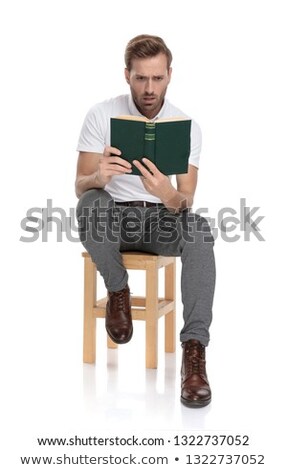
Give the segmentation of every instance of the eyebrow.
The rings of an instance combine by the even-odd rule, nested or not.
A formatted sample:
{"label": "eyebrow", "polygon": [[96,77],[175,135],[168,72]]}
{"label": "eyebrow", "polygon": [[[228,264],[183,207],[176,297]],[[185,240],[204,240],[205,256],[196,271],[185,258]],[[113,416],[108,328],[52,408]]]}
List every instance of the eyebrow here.
{"label": "eyebrow", "polygon": [[[152,78],[164,78],[165,75],[161,74],[157,75],[153,75]],[[144,74],[137,73],[136,76],[137,77],[149,78],[149,77],[144,75]]]}

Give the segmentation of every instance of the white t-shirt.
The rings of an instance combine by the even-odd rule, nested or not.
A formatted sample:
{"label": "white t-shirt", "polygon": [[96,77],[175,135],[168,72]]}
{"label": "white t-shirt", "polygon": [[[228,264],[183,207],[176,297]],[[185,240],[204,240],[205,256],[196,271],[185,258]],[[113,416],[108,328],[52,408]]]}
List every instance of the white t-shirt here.
{"label": "white t-shirt", "polygon": [[[110,99],[95,105],[90,109],[85,119],[80,136],[77,149],[80,152],[88,152],[103,153],[105,146],[110,146],[110,118],[122,115],[129,115],[142,116],[135,105],[131,95],[123,95]],[[113,176],[111,180],[105,187],[115,201],[123,201],[142,200],[152,202],[161,202],[160,199],[152,195],[145,189],[139,176],[124,174],[126,175]],[[192,119],[191,134],[191,150],[188,163],[198,168],[201,148],[201,132],[200,128],[196,122]],[[165,99],[164,103],[160,111],[154,119],[167,118],[178,116],[189,117]]]}

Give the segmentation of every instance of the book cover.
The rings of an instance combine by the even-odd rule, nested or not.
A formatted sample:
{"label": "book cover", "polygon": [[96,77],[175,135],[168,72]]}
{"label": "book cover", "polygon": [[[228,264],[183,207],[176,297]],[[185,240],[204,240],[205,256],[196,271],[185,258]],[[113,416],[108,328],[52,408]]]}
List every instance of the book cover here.
{"label": "book cover", "polygon": [[[111,146],[120,149],[122,153],[121,157],[132,163],[134,159],[141,160],[141,158],[146,157],[152,161],[162,173],[168,175],[188,173],[188,161],[190,153],[190,142],[191,120],[179,118],[160,120],[154,122],[140,117],[130,116],[121,116],[116,118],[111,118]],[[140,175],[140,173],[134,165],[132,174]]]}

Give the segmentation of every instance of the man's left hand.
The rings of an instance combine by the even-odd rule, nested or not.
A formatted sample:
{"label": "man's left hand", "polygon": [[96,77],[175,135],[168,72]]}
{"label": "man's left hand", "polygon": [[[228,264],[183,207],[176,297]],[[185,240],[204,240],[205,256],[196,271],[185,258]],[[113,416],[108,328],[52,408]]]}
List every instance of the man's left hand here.
{"label": "man's left hand", "polygon": [[148,158],[143,158],[142,161],[145,166],[142,165],[138,160],[134,160],[133,163],[138,169],[142,173],[141,179],[144,186],[147,191],[151,194],[159,198],[163,203],[171,198],[176,190],[172,185],[169,177],[160,172],[154,163],[152,163]]}

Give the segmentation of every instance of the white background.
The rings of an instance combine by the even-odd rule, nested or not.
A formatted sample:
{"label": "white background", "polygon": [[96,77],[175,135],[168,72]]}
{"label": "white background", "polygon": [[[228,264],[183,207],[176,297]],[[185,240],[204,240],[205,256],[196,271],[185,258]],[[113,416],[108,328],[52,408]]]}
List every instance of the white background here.
{"label": "white background", "polygon": [[[286,430],[286,300],[286,222],[284,189],[286,178],[286,53],[287,31],[283,1],[228,0],[138,2],[134,1],[8,1],[0,3],[1,76],[1,272],[1,427],[3,432],[1,457],[5,469],[20,468],[19,455],[59,455],[68,449],[38,448],[36,436],[114,435],[130,431],[148,434],[207,432],[250,433],[253,448],[248,453],[266,453],[266,469],[283,468],[284,448],[283,434]],[[110,367],[106,367],[105,345],[99,345],[98,366],[81,366],[83,275],[80,243],[68,241],[64,233],[62,243],[58,242],[55,228],[48,235],[48,240],[25,243],[20,241],[21,236],[30,236],[21,229],[20,223],[29,208],[46,208],[48,199],[67,214],[76,204],[74,189],[77,138],[86,112],[96,102],[128,91],[123,75],[123,53],[127,40],[140,33],[158,34],[164,38],[174,55],[172,80],[168,93],[169,99],[200,123],[203,134],[203,148],[195,208],[208,207],[208,215],[217,219],[218,211],[225,206],[235,209],[239,218],[240,199],[245,198],[247,206],[261,207],[256,214],[265,216],[259,227],[266,242],[259,242],[253,235],[248,242],[239,227],[233,232],[241,237],[236,243],[228,243],[219,236],[216,242],[217,284],[208,360],[209,377],[213,387],[213,404],[205,410],[187,410],[179,404],[180,343],[175,359],[164,358],[161,347],[159,369],[145,375],[143,330],[138,325],[134,341],[119,352],[118,360],[110,356]],[[178,330],[181,326],[181,303],[178,299]],[[95,455],[95,449],[76,449],[85,452]],[[182,449],[179,454],[184,456],[191,449]],[[164,454],[176,456],[170,448]],[[166,371],[175,373],[170,380]]]}

